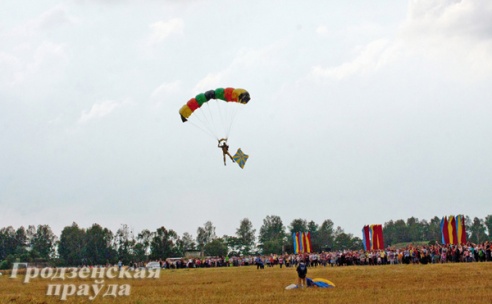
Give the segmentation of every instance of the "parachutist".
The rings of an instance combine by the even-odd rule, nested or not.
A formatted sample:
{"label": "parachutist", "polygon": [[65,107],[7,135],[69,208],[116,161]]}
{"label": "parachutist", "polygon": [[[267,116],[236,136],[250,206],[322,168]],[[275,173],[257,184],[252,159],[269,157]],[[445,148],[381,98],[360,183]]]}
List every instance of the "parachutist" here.
{"label": "parachutist", "polygon": [[[224,165],[226,165],[226,155],[228,155],[233,162],[235,162],[233,158],[228,151],[229,146],[227,144],[227,139],[225,138],[221,138],[223,139],[218,140],[218,147],[222,149],[223,155]],[[222,146],[221,144],[222,141]]]}
{"label": "parachutist", "polygon": [[304,258],[301,258],[300,262],[296,269],[296,270],[298,274],[298,287],[305,287],[306,285],[307,266],[305,263]]}

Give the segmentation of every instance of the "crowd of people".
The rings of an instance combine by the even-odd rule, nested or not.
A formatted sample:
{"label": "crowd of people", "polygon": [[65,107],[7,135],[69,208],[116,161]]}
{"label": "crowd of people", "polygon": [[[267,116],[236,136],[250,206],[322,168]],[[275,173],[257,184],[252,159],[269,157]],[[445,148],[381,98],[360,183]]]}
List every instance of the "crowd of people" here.
{"label": "crowd of people", "polygon": [[266,267],[296,267],[302,260],[306,263],[308,267],[327,266],[336,266],[365,265],[371,266],[375,265],[414,264],[428,264],[445,263],[468,262],[481,262],[492,261],[491,249],[491,245],[488,241],[480,244],[469,243],[465,245],[444,245],[440,244],[428,245],[409,245],[403,248],[397,248],[389,247],[385,249],[375,250],[344,250],[314,253],[292,254],[276,255],[278,254],[248,256],[218,257],[194,258],[177,258],[163,260],[159,261],[162,268],[191,268],[214,267],[228,267],[253,265],[258,269],[262,269]]}

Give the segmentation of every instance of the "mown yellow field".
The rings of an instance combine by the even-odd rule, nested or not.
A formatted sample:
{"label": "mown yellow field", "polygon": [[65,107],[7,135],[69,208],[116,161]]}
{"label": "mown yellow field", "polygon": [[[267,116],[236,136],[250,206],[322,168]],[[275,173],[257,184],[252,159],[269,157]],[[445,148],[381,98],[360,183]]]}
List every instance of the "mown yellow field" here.
{"label": "mown yellow field", "polygon": [[[270,303],[274,304],[287,303],[473,303],[492,303],[492,263],[460,263],[458,264],[362,266],[309,268],[308,277],[314,278],[319,277],[325,278],[336,284],[335,288],[327,289],[313,288],[285,290],[286,286],[296,281],[296,274],[294,268],[266,268],[258,271],[255,267],[162,270],[159,279],[105,279],[100,285],[105,285],[93,302],[116,303]],[[79,289],[82,284],[92,285],[96,281],[92,279],[68,279],[61,281],[37,278],[28,283],[23,283],[23,275],[12,280],[7,273],[0,277],[0,303],[86,303],[91,302],[87,296],[68,295],[66,301],[61,301],[60,296],[46,296],[48,283],[71,284]],[[103,296],[110,284],[127,285],[131,287],[129,296]]]}

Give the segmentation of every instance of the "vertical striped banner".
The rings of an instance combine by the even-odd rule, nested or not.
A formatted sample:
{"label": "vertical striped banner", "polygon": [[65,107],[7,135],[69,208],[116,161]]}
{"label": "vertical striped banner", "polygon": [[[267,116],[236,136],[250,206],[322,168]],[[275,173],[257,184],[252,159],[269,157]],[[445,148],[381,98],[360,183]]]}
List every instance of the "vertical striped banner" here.
{"label": "vertical striped banner", "polygon": [[453,216],[452,219],[453,236],[454,240],[454,245],[459,244],[458,234],[456,222],[456,217]]}
{"label": "vertical striped banner", "polygon": [[366,236],[365,230],[366,226],[363,226],[362,231],[362,238],[364,250],[367,251]]}
{"label": "vertical striped banner", "polygon": [[462,230],[462,226],[461,222],[462,220],[461,215],[457,215],[455,219],[455,222],[456,228],[455,228],[457,232],[457,244],[461,244]]}
{"label": "vertical striped banner", "polygon": [[312,247],[311,234],[312,233],[308,232],[308,235],[309,247],[311,253],[313,251]]}
{"label": "vertical striped banner", "polygon": [[298,254],[299,250],[296,234],[294,231],[292,234],[293,240],[293,244],[294,254]]}
{"label": "vertical striped banner", "polygon": [[363,228],[364,230],[365,246],[366,250],[365,248],[366,251],[371,249],[371,241],[370,230],[368,225],[367,225]]}
{"label": "vertical striped banner", "polygon": [[383,226],[380,224],[375,224],[371,225],[367,225],[363,226],[362,231],[362,238],[363,242],[364,250],[368,251],[369,250],[373,250],[384,249],[384,247]]}
{"label": "vertical striped banner", "polygon": [[441,237],[441,242],[442,244],[446,244],[443,231],[444,227],[444,218],[443,216],[440,223]]}
{"label": "vertical striped banner", "polygon": [[445,244],[457,245],[458,244],[466,244],[467,241],[465,219],[463,215],[458,215],[456,216],[448,216],[450,217],[445,216],[442,218],[440,226],[442,235],[442,243]]}
{"label": "vertical striped banner", "polygon": [[384,249],[384,244],[383,233],[382,226],[383,225],[380,224],[376,225],[377,237],[376,236],[377,242],[377,248],[375,249]]}
{"label": "vertical striped banner", "polygon": [[304,237],[305,251],[307,253],[311,253],[311,245],[310,232],[306,232],[308,233],[303,233]]}
{"label": "vertical striped banner", "polygon": [[299,251],[300,253],[304,253],[305,251],[305,246],[303,241],[302,232],[298,232],[298,240],[300,245],[299,246]]}
{"label": "vertical striped banner", "polygon": [[[460,240],[461,244],[466,244],[467,242],[467,237],[465,223],[465,219],[463,215],[461,216],[462,220],[461,222],[462,228],[462,234]],[[490,230],[489,233],[491,233]]]}
{"label": "vertical striped banner", "polygon": [[449,240],[449,244],[455,245],[456,243],[456,234],[455,230],[456,228],[455,224],[455,220],[454,216],[449,216],[448,221],[448,228]]}
{"label": "vertical striped banner", "polygon": [[449,236],[448,221],[447,217],[445,215],[444,219],[443,228],[442,232],[443,231],[444,244],[449,244],[450,242]]}
{"label": "vertical striped banner", "polygon": [[377,236],[374,229],[375,229],[375,225],[370,225],[371,237],[371,250],[377,249],[375,247],[375,246],[377,243]]}
{"label": "vertical striped banner", "polygon": [[310,232],[294,232],[292,233],[294,254],[311,253],[312,251],[311,236]]}

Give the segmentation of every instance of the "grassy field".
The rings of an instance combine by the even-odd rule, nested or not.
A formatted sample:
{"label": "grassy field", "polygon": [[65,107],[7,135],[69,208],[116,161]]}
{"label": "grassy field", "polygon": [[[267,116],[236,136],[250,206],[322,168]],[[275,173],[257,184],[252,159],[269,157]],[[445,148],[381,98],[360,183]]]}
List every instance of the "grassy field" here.
{"label": "grassy field", "polygon": [[[362,266],[309,268],[308,278],[325,278],[336,284],[335,288],[326,289],[312,288],[285,290],[286,286],[296,281],[296,274],[294,268],[266,268],[259,271],[254,267],[165,270],[161,271],[159,279],[104,279],[105,286],[92,302],[117,303],[270,303],[274,304],[293,303],[478,303],[492,303],[492,263],[461,263],[457,264]],[[19,275],[17,279],[11,279],[7,273],[0,277],[0,303],[61,303],[60,296],[47,296],[47,285],[55,283],[72,284],[78,287],[82,284],[94,285],[94,280],[86,279],[67,279],[63,281],[54,281],[39,278],[27,283],[22,282],[24,277]],[[129,284],[131,291],[129,296],[103,296],[109,284]],[[66,303],[86,303],[91,302],[87,296],[79,296],[75,295],[67,297]]]}

